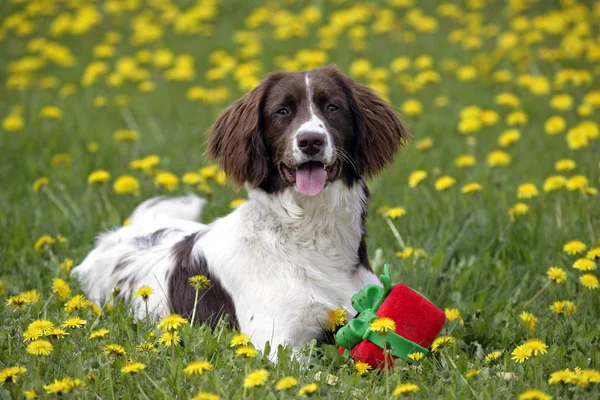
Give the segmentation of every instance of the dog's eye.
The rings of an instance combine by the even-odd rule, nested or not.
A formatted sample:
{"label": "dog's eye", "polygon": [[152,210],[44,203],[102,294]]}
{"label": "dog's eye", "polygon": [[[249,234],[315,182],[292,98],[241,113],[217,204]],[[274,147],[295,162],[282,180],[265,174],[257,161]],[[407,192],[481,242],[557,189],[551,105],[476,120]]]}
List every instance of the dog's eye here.
{"label": "dog's eye", "polygon": [[338,110],[339,108],[339,107],[333,104],[329,104],[328,106],[327,104],[327,111],[329,112],[333,112]]}
{"label": "dog's eye", "polygon": [[284,108],[281,108],[276,112],[278,115],[285,116],[289,115],[289,113],[288,109]]}

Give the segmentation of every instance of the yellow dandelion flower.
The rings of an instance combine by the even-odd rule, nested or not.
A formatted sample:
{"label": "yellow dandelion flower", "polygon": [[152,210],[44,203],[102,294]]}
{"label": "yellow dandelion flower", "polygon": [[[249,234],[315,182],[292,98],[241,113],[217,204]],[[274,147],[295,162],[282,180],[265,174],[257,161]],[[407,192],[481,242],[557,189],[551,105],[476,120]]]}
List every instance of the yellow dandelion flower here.
{"label": "yellow dandelion flower", "polygon": [[471,183],[464,185],[461,190],[462,193],[466,194],[470,194],[482,191],[483,188],[481,184],[477,183]]}
{"label": "yellow dandelion flower", "polygon": [[370,330],[380,333],[385,333],[389,331],[396,331],[396,326],[395,322],[391,319],[386,317],[380,317],[373,320],[370,325]]}
{"label": "yellow dandelion flower", "polygon": [[413,393],[418,391],[420,390],[419,386],[413,383],[402,383],[395,388],[392,393],[392,396],[398,396],[409,393]]}
{"label": "yellow dandelion flower", "polygon": [[429,137],[427,137],[422,139],[415,142],[415,148],[420,151],[425,151],[430,149],[433,145],[433,139]]}
{"label": "yellow dandelion flower", "polygon": [[342,308],[336,309],[329,311],[328,326],[328,330],[334,332],[336,328],[345,324],[347,319],[346,310]]}
{"label": "yellow dandelion flower", "polygon": [[158,325],[158,329],[169,330],[176,330],[185,325],[188,324],[188,321],[178,314],[170,314],[161,320]]}
{"label": "yellow dandelion flower", "polygon": [[246,199],[244,198],[236,198],[230,202],[230,208],[234,209],[239,207],[241,205],[246,202]]}
{"label": "yellow dandelion flower", "polygon": [[133,130],[121,129],[122,130],[118,130],[113,133],[113,140],[119,142],[131,142],[139,140],[140,136],[139,132]]}
{"label": "yellow dandelion flower", "polygon": [[119,357],[123,357],[126,355],[126,351],[124,347],[120,345],[116,344],[109,344],[104,347],[104,351],[106,355],[110,356]]}
{"label": "yellow dandelion flower", "polygon": [[570,159],[560,159],[555,163],[555,167],[556,171],[562,172],[563,171],[570,171],[576,168],[576,162]]}
{"label": "yellow dandelion flower", "polygon": [[414,252],[414,248],[410,247],[407,247],[403,250],[395,253],[395,255],[401,258],[406,259],[410,257]]}
{"label": "yellow dandelion flower", "polygon": [[38,339],[44,336],[50,335],[51,330],[55,328],[54,323],[48,320],[43,319],[39,319],[31,322],[28,326],[26,330],[23,335],[25,342]]}
{"label": "yellow dandelion flower", "polygon": [[460,311],[456,308],[450,308],[452,309],[445,308],[444,310],[446,317],[447,321],[452,321],[461,318]]}
{"label": "yellow dandelion flower", "polygon": [[299,392],[298,390],[298,395],[301,396],[302,396],[314,393],[318,389],[318,385],[315,383],[310,383],[312,384],[307,384],[300,388]]}
{"label": "yellow dandelion flower", "polygon": [[48,235],[42,235],[42,236],[38,238],[34,245],[34,249],[37,253],[41,253],[55,244],[56,244],[56,241],[52,236]]}
{"label": "yellow dandelion flower", "polygon": [[427,177],[427,172],[422,170],[417,170],[412,172],[409,176],[408,181],[408,185],[411,189],[415,187],[422,181]]}
{"label": "yellow dandelion flower", "polygon": [[513,221],[519,217],[526,215],[529,213],[529,207],[528,205],[524,203],[518,202],[512,208],[508,210],[508,213],[510,217]]}
{"label": "yellow dandelion flower", "polygon": [[383,214],[392,219],[396,219],[406,214],[406,210],[402,207],[390,207],[392,208],[387,208]]}
{"label": "yellow dandelion flower", "polygon": [[519,316],[521,320],[523,320],[528,326],[531,332],[535,332],[537,323],[538,323],[538,318],[534,315],[531,313],[524,311],[519,315]]}
{"label": "yellow dandelion flower", "polygon": [[486,360],[491,362],[499,359],[502,353],[499,351],[494,351],[492,352],[487,354],[485,358],[486,358]]}
{"label": "yellow dandelion flower", "polygon": [[354,363],[354,368],[357,372],[357,375],[360,376],[364,375],[366,373],[373,368],[367,363],[361,362],[362,361],[358,361]]}
{"label": "yellow dandelion flower", "polygon": [[62,279],[58,278],[54,278],[53,280],[52,289],[53,293],[55,293],[60,300],[64,300],[70,296],[70,288],[66,282]]}
{"label": "yellow dandelion flower", "polygon": [[454,160],[455,165],[460,168],[473,167],[476,163],[476,159],[474,156],[470,155],[461,155]]}
{"label": "yellow dandelion flower", "polygon": [[134,177],[130,175],[122,175],[117,178],[114,183],[113,186],[114,191],[118,194],[138,195],[140,187],[139,181]]}
{"label": "yellow dandelion flower", "polygon": [[517,198],[520,199],[528,199],[539,196],[539,192],[535,184],[531,183],[523,183],[518,187],[517,192]]}
{"label": "yellow dandelion flower", "polygon": [[25,124],[25,121],[21,115],[13,114],[8,114],[3,120],[2,124],[2,128],[7,132],[16,132],[22,130]]}
{"label": "yellow dandelion flower", "polygon": [[435,185],[435,189],[438,191],[442,191],[446,190],[455,184],[456,180],[452,177],[447,175],[444,175],[436,180]]}
{"label": "yellow dandelion flower", "polygon": [[510,165],[511,161],[511,156],[505,152],[500,150],[496,150],[488,154],[487,159],[487,164],[491,167],[502,167]]}
{"label": "yellow dandelion flower", "polygon": [[15,366],[9,367],[0,370],[0,384],[9,383],[16,383],[17,377],[27,372],[26,368],[19,366]]}
{"label": "yellow dandelion flower", "polygon": [[221,400],[221,397],[215,394],[208,392],[200,392],[199,394],[191,398],[191,400]]}
{"label": "yellow dandelion flower", "polygon": [[41,356],[46,356],[50,354],[53,350],[53,345],[49,342],[45,340],[35,340],[30,343],[27,347],[27,352],[33,355]]}
{"label": "yellow dandelion flower", "polygon": [[75,389],[79,388],[83,386],[83,382],[78,379],[73,379],[69,377],[65,377],[62,380],[56,379],[50,384],[44,386],[44,390],[49,394],[55,394],[60,395],[72,392],[74,388]]}
{"label": "yellow dandelion flower", "polygon": [[87,323],[87,321],[78,317],[71,317],[64,321],[62,325],[60,326],[67,328],[75,329],[79,328],[83,326]]}
{"label": "yellow dandelion flower", "polygon": [[264,385],[267,380],[269,376],[269,372],[264,369],[259,369],[261,370],[256,370],[249,373],[245,376],[243,386],[245,388],[251,388]]}
{"label": "yellow dandelion flower", "polygon": [[89,336],[90,339],[99,339],[104,337],[110,332],[109,330],[105,328],[103,328],[96,330],[92,331],[90,335]]}
{"label": "yellow dandelion flower", "polygon": [[135,374],[146,368],[145,364],[144,364],[140,362],[135,362],[131,363],[127,363],[121,368],[121,372],[124,374]]}
{"label": "yellow dandelion flower", "polygon": [[575,269],[582,271],[591,271],[596,269],[597,267],[596,263],[592,260],[587,258],[579,258],[573,263],[572,267]]}
{"label": "yellow dandelion flower", "polygon": [[232,347],[240,346],[249,344],[250,343],[250,339],[247,335],[243,334],[237,334],[235,335],[234,335],[229,344],[231,348]]}
{"label": "yellow dandelion flower", "polygon": [[74,264],[74,261],[71,259],[67,259],[69,258],[65,259],[59,264],[60,268],[66,271],[66,272],[70,272],[70,271]]}
{"label": "yellow dandelion flower", "polygon": [[61,109],[55,106],[44,106],[40,111],[40,117],[44,119],[57,120],[62,118],[63,114]]}
{"label": "yellow dandelion flower", "polygon": [[421,114],[423,110],[423,106],[422,106],[421,102],[415,99],[409,99],[402,103],[401,108],[401,112],[406,115],[409,116],[417,116]]}
{"label": "yellow dandelion flower", "polygon": [[467,378],[473,378],[480,374],[481,371],[478,369],[471,369],[467,371],[464,376]]}
{"label": "yellow dandelion flower", "polygon": [[523,346],[525,346],[531,350],[532,351],[532,355],[535,356],[542,354],[547,354],[547,351],[548,347],[542,340],[535,338],[526,341]]}
{"label": "yellow dandelion flower", "polygon": [[569,178],[568,179],[566,183],[566,188],[570,191],[582,190],[586,188],[588,186],[589,182],[588,178],[583,175],[576,175]]}
{"label": "yellow dandelion flower", "polygon": [[290,389],[298,384],[298,382],[296,378],[290,376],[286,376],[277,381],[275,387],[278,391]]}
{"label": "yellow dandelion flower", "polygon": [[111,175],[108,171],[104,170],[95,170],[88,175],[88,184],[92,184],[105,182],[109,180]]}
{"label": "yellow dandelion flower", "polygon": [[49,184],[49,178],[45,177],[41,177],[37,179],[36,179],[33,184],[32,187],[34,192],[39,192],[41,189]]}
{"label": "yellow dandelion flower", "polygon": [[515,129],[511,129],[504,131],[498,138],[498,145],[501,147],[507,147],[514,143],[515,143],[519,140],[521,136],[519,131]]}
{"label": "yellow dandelion flower", "polygon": [[563,300],[561,301],[557,301],[553,303],[550,307],[551,311],[557,314],[562,314],[566,316],[572,316],[576,311],[576,304],[571,301],[567,300]]}
{"label": "yellow dandelion flower", "polygon": [[559,94],[552,97],[550,101],[550,108],[560,111],[565,111],[571,109],[573,106],[573,99],[570,95],[566,94]]}
{"label": "yellow dandelion flower", "polygon": [[163,188],[168,191],[173,191],[177,189],[179,184],[179,178],[174,174],[170,172],[160,172],[155,176],[154,183],[157,188]]}
{"label": "yellow dandelion flower", "polygon": [[190,277],[188,280],[189,284],[197,290],[203,290],[208,288],[211,284],[210,280],[205,276],[203,275],[197,275]]}
{"label": "yellow dandelion flower", "polygon": [[236,356],[244,356],[248,358],[255,358],[258,353],[256,349],[251,345],[242,345],[237,348],[235,352]]}
{"label": "yellow dandelion flower", "polygon": [[531,348],[525,345],[521,345],[517,347],[512,351],[512,355],[511,359],[516,362],[519,363],[523,363],[531,356],[533,352]]}
{"label": "yellow dandelion flower", "polygon": [[600,259],[600,247],[595,247],[587,252],[586,257],[587,258],[591,260],[593,260]]}
{"label": "yellow dandelion flower", "polygon": [[549,267],[549,268],[546,273],[549,279],[553,282],[559,284],[566,282],[567,276],[566,272],[561,268],[559,267]]}
{"label": "yellow dandelion flower", "polygon": [[571,383],[575,383],[577,380],[577,374],[573,371],[567,368],[568,369],[553,372],[550,376],[548,383],[552,385],[553,384],[562,383],[566,384]]}
{"label": "yellow dandelion flower", "polygon": [[582,285],[588,289],[597,289],[600,285],[598,279],[595,275],[591,274],[585,274],[581,276],[580,276],[579,280]]}
{"label": "yellow dandelion flower", "polygon": [[188,172],[182,176],[182,182],[189,185],[195,185],[201,182],[204,179],[196,172]]}
{"label": "yellow dandelion flower", "polygon": [[168,331],[163,333],[161,337],[158,340],[159,344],[160,344],[167,348],[173,346],[179,346],[181,341],[181,339],[178,332],[176,331]]}
{"label": "yellow dandelion flower", "polygon": [[564,118],[560,116],[553,116],[546,120],[544,127],[545,131],[548,135],[554,135],[558,134],[562,132],[566,129],[566,122]]}
{"label": "yellow dandelion flower", "polygon": [[587,248],[586,244],[580,241],[577,240],[573,240],[568,242],[563,246],[563,251],[568,254],[571,255],[575,255],[584,252]]}
{"label": "yellow dandelion flower", "polygon": [[213,371],[214,367],[210,362],[203,360],[195,361],[190,363],[185,367],[183,371],[186,375],[190,376],[197,375],[199,376],[205,374],[203,373]]}
{"label": "yellow dandelion flower", "polygon": [[158,351],[154,345],[154,344],[146,342],[141,342],[136,346],[136,350],[137,352],[148,353],[152,354],[153,353],[157,353]]}
{"label": "yellow dandelion flower", "polygon": [[90,301],[86,299],[83,295],[79,294],[72,297],[65,303],[64,307],[67,312],[70,313],[76,310],[83,309],[90,307]]}
{"label": "yellow dandelion flower", "polygon": [[152,288],[145,286],[141,286],[134,294],[135,296],[140,297],[145,301],[147,301],[150,295],[154,294],[154,290]]}
{"label": "yellow dandelion flower", "polygon": [[424,354],[421,352],[414,352],[407,355],[407,357],[413,362],[417,362],[423,359],[424,358]]}
{"label": "yellow dandelion flower", "polygon": [[518,400],[551,400],[552,398],[553,397],[538,389],[529,389],[519,395]]}
{"label": "yellow dandelion flower", "polygon": [[438,336],[434,341],[431,346],[432,352],[436,353],[444,349],[445,348],[455,344],[456,340],[456,339],[450,336]]}
{"label": "yellow dandelion flower", "polygon": [[567,180],[564,176],[558,175],[554,175],[556,176],[551,176],[546,179],[544,183],[543,188],[544,192],[551,192],[560,190],[565,188],[566,186]]}

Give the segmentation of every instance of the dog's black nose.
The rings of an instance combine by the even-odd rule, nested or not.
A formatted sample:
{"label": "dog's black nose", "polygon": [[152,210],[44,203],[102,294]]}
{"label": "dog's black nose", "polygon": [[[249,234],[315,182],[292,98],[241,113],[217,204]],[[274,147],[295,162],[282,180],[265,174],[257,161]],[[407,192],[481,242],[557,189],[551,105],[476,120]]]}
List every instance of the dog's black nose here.
{"label": "dog's black nose", "polygon": [[312,132],[301,132],[297,137],[297,144],[301,151],[306,154],[311,156],[317,154],[322,148],[325,142],[325,137],[322,133]]}

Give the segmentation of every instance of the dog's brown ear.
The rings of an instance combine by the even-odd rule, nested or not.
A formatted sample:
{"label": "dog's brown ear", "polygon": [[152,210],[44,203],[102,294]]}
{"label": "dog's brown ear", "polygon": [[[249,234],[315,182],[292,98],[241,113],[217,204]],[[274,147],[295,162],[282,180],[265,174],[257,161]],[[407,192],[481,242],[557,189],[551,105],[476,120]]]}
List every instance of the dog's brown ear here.
{"label": "dog's brown ear", "polygon": [[268,153],[264,142],[262,128],[262,109],[269,79],[268,77],[257,87],[235,102],[221,113],[210,129],[206,154],[210,160],[220,159],[220,165],[235,186],[239,189],[247,181],[251,187],[256,187],[267,178],[269,171],[269,164]]}
{"label": "dog's brown ear", "polygon": [[410,135],[407,128],[403,124],[395,113],[391,106],[371,89],[348,78],[343,76],[347,87],[354,121],[356,139],[355,160],[357,164],[359,174],[369,177],[376,175],[394,160],[395,156],[408,139]]}

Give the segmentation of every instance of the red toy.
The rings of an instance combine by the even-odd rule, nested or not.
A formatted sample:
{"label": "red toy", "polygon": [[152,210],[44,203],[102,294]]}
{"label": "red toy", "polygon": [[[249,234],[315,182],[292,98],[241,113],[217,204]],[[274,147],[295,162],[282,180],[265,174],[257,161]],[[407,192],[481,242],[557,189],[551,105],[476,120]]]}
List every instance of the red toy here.
{"label": "red toy", "polygon": [[[396,284],[392,288],[389,267],[384,265],[384,275],[379,276],[384,287],[373,285],[368,285],[352,297],[352,305],[360,313],[336,333],[336,341],[342,354],[355,360],[367,363],[373,368],[386,366],[383,350],[386,346],[392,350],[392,359],[388,359],[387,365],[391,365],[394,358],[400,358],[408,362],[413,362],[407,355],[417,352],[427,355],[429,347],[442,328],[446,320],[445,313],[437,307],[422,295],[403,284]],[[373,320],[382,317],[391,318],[395,324],[395,330],[382,333],[371,330],[370,325]]]}

